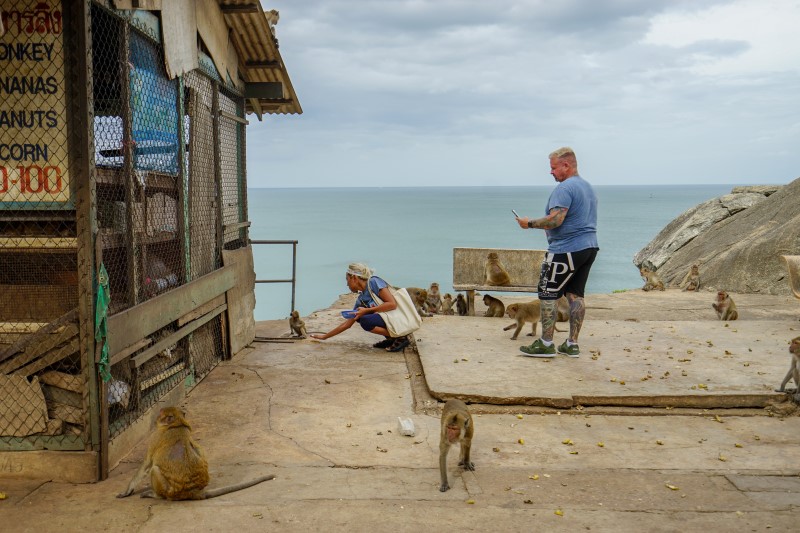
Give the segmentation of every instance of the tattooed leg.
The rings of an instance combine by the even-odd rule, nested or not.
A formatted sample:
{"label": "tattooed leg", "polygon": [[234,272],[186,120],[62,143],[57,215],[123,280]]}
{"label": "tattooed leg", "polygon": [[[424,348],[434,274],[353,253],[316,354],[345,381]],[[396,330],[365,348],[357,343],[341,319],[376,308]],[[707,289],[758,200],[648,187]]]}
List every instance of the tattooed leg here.
{"label": "tattooed leg", "polygon": [[[566,296],[569,303],[570,315],[570,325],[569,340],[573,343],[577,343],[579,334],[585,317],[585,303],[583,297],[579,297],[571,293],[567,293]],[[542,315],[544,318],[544,312],[542,311]]]}
{"label": "tattooed leg", "polygon": [[554,333],[557,315],[556,308],[556,300],[540,300],[541,312],[542,334],[542,339],[546,341],[552,342]]}

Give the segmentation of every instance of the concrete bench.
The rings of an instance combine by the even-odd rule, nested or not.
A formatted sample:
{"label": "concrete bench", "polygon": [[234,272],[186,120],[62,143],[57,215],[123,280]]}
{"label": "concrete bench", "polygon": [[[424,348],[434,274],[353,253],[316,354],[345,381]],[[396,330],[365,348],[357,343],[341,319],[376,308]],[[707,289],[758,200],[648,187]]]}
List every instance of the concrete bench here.
{"label": "concrete bench", "polygon": [[[522,249],[459,248],[453,248],[453,287],[455,291],[465,291],[469,316],[474,316],[475,312],[474,296],[477,291],[537,293],[540,270],[541,264],[545,256],[546,250]],[[485,265],[489,252],[495,252],[508,273],[512,284],[508,286],[499,286],[485,285]]]}
{"label": "concrete bench", "polygon": [[782,255],[782,257],[786,263],[789,276],[788,281],[792,292],[796,298],[800,299],[800,256],[794,255]]}

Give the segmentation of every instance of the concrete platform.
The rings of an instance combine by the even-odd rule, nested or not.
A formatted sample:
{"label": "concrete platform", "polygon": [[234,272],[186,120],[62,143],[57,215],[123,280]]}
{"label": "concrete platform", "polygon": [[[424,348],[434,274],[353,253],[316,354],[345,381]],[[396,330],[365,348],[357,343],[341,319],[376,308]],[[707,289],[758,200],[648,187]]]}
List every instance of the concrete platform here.
{"label": "concrete platform", "polygon": [[[456,397],[469,402],[505,405],[535,405],[562,408],[593,406],[732,408],[737,407],[763,407],[786,396],[775,391],[789,367],[788,341],[800,333],[797,317],[800,306],[795,300],[778,296],[734,295],[740,302],[741,319],[728,323],[717,320],[710,306],[711,294],[674,291],[644,294],[591,295],[587,297],[587,315],[580,339],[581,357],[576,359],[560,356],[550,359],[525,357],[518,347],[532,342],[529,325],[525,327],[516,341],[509,338],[513,332],[502,329],[513,322],[507,318],[437,316],[425,319],[422,327],[415,335],[420,358],[431,395],[440,400]],[[661,320],[633,317],[625,302],[633,298],[640,302],[643,296],[650,299]],[[560,344],[568,335],[557,331],[555,339]],[[528,300],[524,298],[502,298],[506,303]],[[568,323],[559,323],[559,328],[568,329]],[[642,316],[641,303],[635,314]]]}

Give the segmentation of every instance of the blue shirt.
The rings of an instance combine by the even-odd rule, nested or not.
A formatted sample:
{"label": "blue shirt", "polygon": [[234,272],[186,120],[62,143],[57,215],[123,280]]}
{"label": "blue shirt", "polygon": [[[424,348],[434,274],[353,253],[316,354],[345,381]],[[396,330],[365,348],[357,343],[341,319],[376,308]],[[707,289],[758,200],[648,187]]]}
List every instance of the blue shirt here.
{"label": "blue shirt", "polygon": [[371,276],[368,281],[368,286],[361,292],[357,298],[354,306],[354,310],[360,307],[375,307],[379,304],[374,301],[370,293],[370,288],[377,297],[382,288],[388,287],[388,283],[381,278],[376,276]]}
{"label": "blue shirt", "polygon": [[599,248],[596,232],[597,224],[597,197],[591,185],[579,175],[575,175],[558,184],[549,197],[546,209],[548,215],[553,208],[560,207],[567,208],[568,212],[563,222],[559,227],[546,231],[548,242],[548,252],[555,253],[575,252],[590,248]]}

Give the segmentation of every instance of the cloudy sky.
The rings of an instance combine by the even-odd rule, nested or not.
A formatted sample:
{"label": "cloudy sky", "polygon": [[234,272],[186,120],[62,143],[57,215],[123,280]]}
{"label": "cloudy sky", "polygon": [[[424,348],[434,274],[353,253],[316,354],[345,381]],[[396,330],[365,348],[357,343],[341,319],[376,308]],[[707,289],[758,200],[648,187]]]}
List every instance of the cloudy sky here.
{"label": "cloudy sky", "polygon": [[252,187],[434,186],[465,185],[551,185],[547,153],[563,144],[575,148],[582,175],[596,184],[687,183],[755,184],[788,182],[800,176],[800,0],[262,0],[263,8],[280,10],[277,32],[282,55],[304,111],[303,115],[251,117],[248,133],[248,181]]}

